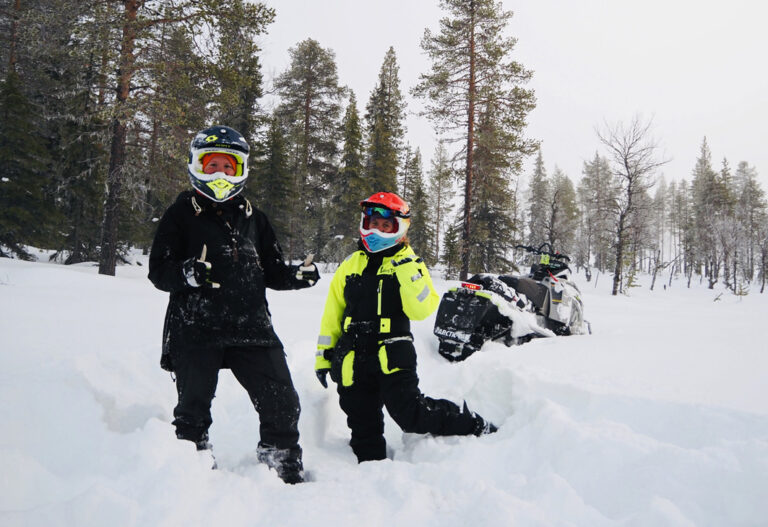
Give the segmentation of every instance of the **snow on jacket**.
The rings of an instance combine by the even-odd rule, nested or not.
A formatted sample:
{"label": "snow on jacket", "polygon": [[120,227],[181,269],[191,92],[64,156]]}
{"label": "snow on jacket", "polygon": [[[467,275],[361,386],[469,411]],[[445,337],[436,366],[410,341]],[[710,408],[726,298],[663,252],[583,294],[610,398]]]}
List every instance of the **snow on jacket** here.
{"label": "snow on jacket", "polygon": [[[170,293],[164,328],[163,347],[164,359],[179,342],[203,343],[214,340],[222,344],[269,346],[281,345],[272,325],[265,292],[266,287],[278,290],[308,288],[310,283],[296,278],[297,267],[286,264],[271,224],[264,213],[255,208],[241,195],[222,203],[216,203],[192,191],[184,191],[166,211],[159,223],[150,254],[149,265],[149,278],[157,288]],[[185,260],[200,257],[204,244],[207,248],[207,259],[212,265],[211,280],[220,284],[220,288],[190,287],[181,268]],[[163,368],[172,369],[166,362]]]}

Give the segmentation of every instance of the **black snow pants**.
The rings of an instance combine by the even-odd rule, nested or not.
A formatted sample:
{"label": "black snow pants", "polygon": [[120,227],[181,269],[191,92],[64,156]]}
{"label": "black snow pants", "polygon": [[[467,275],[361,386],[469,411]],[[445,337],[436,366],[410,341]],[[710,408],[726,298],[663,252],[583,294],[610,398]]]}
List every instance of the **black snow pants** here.
{"label": "black snow pants", "polygon": [[207,441],[209,428],[212,422],[210,409],[217,385],[219,368],[229,368],[248,394],[260,418],[260,447],[286,449],[294,460],[301,460],[301,450],[298,444],[299,437],[298,426],[300,407],[298,395],[294,387],[282,347],[191,345],[173,357],[177,381],[178,403],[174,410],[177,438],[193,441],[199,446]]}
{"label": "black snow pants", "polygon": [[337,383],[340,405],[347,416],[347,423],[351,431],[350,445],[359,462],[384,459],[386,455],[386,442],[384,436],[384,418],[382,408],[386,407],[388,413],[404,432],[417,433],[428,433],[436,436],[445,435],[470,435],[474,433],[477,418],[474,414],[445,399],[434,399],[424,395],[418,387],[419,380],[416,370],[416,353],[410,341],[400,341],[395,344],[386,346],[386,351],[389,356],[388,366],[399,367],[397,371],[383,373],[379,355],[371,350],[356,353],[354,363],[354,383],[348,387]]}

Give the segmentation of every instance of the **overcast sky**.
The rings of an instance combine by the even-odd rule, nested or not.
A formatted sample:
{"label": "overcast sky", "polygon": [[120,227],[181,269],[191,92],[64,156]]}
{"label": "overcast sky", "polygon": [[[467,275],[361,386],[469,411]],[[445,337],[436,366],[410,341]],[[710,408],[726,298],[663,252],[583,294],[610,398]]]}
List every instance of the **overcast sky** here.
{"label": "overcast sky", "polygon": [[[550,176],[556,165],[576,182],[581,176],[583,163],[601,149],[594,128],[631,120],[635,114],[654,121],[653,136],[660,145],[659,156],[672,160],[661,169],[666,179],[689,179],[705,135],[709,144],[715,170],[726,157],[733,171],[742,159],[757,169],[763,188],[768,192],[768,2],[761,0],[526,0],[504,0],[505,9],[515,12],[507,31],[518,40],[513,58],[535,73],[528,86],[536,92],[537,107],[529,116],[528,136],[541,141],[545,164]],[[276,20],[262,40],[265,79],[269,80],[289,67],[288,48],[309,37],[335,52],[340,83],[354,89],[361,114],[374,86],[387,48],[394,46],[400,68],[401,89],[407,94],[430,64],[418,45],[426,27],[436,31],[440,17],[445,15],[437,0],[267,0],[277,11]],[[421,105],[409,96],[408,141],[421,149],[427,171],[436,138],[428,121],[415,115]],[[530,161],[523,174],[530,178]]]}

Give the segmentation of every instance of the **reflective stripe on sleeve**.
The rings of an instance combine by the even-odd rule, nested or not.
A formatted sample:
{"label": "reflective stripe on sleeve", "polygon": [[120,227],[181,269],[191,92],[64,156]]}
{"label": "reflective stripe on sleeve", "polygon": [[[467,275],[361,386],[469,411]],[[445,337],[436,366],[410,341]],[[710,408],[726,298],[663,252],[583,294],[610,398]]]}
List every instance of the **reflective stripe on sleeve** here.
{"label": "reflective stripe on sleeve", "polygon": [[317,345],[320,346],[330,346],[332,343],[331,336],[321,335],[318,338]]}
{"label": "reflective stripe on sleeve", "polygon": [[417,297],[418,302],[423,302],[429,295],[430,294],[429,287],[425,286],[422,291],[421,291]]}

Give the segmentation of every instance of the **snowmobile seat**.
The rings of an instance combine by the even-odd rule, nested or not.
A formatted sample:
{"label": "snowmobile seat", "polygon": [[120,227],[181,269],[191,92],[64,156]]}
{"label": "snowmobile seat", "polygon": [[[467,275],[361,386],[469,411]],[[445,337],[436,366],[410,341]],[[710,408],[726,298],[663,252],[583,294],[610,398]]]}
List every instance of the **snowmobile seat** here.
{"label": "snowmobile seat", "polygon": [[525,277],[517,277],[517,283],[514,287],[519,293],[523,294],[533,303],[536,308],[544,314],[545,308],[548,305],[547,300],[548,288],[543,284],[531,278]]}

